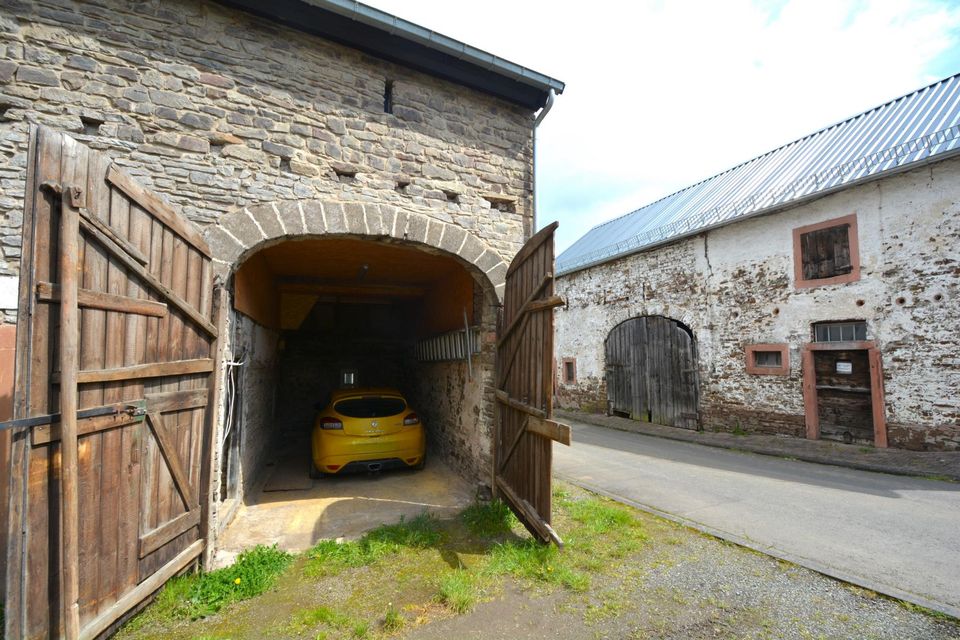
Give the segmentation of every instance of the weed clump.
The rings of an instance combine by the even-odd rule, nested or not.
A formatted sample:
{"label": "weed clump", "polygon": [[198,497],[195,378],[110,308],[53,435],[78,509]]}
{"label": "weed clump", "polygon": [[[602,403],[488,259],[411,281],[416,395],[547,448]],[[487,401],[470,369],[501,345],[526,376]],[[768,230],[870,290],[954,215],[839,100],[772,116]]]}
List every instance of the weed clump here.
{"label": "weed clump", "polygon": [[212,615],[230,603],[254,597],[268,590],[293,559],[292,555],[273,546],[259,545],[240,554],[233,565],[211,572],[185,576],[170,580],[158,596],[155,605],[145,612],[145,616],[156,619],[172,618],[194,620]]}
{"label": "weed clump", "polygon": [[632,528],[640,523],[628,511],[612,502],[598,499],[584,499],[576,501],[570,501],[569,506],[570,518],[583,525],[588,533],[596,535],[609,533],[613,531]]}
{"label": "weed clump", "polygon": [[389,606],[381,625],[384,631],[393,632],[400,630],[405,624],[405,617],[391,604]]}
{"label": "weed clump", "polygon": [[496,575],[508,574],[517,577],[544,583],[561,585],[573,591],[580,592],[586,591],[590,585],[590,577],[569,567],[567,559],[559,554],[556,546],[543,544],[535,540],[524,540],[520,542],[513,542],[496,545],[492,550],[488,567],[489,572]]}
{"label": "weed clump", "polygon": [[325,540],[320,542],[307,552],[308,560],[304,567],[305,574],[311,577],[330,576],[335,575],[346,569],[372,565],[387,556],[400,552],[403,548],[422,549],[439,546],[443,540],[443,534],[435,517],[425,513],[408,521],[401,519],[399,523],[390,525],[383,525],[369,532],[358,540],[339,543],[331,540]]}
{"label": "weed clump", "polygon": [[516,520],[508,506],[498,498],[488,503],[475,503],[462,512],[462,518],[469,531],[474,535],[485,538],[492,538],[509,532]]}
{"label": "weed clump", "polygon": [[463,569],[456,569],[444,576],[440,581],[437,598],[440,603],[445,605],[458,614],[466,613],[478,602],[478,580],[476,576]]}

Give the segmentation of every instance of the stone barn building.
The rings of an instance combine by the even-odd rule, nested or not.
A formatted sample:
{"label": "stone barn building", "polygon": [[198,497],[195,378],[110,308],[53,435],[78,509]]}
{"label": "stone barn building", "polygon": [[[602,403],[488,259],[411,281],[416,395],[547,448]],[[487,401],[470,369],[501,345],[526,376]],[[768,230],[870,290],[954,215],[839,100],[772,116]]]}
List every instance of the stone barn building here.
{"label": "stone barn building", "polygon": [[557,258],[558,290],[568,304],[557,316],[556,361],[559,404],[685,428],[766,433],[916,449],[960,449],[960,157],[960,76],[953,76],[791,143],[614,220],[596,226]]}
{"label": "stone barn building", "polygon": [[[443,457],[471,482],[491,483],[497,318],[510,261],[534,232],[534,132],[563,83],[362,4],[340,0],[225,1],[9,0],[0,9],[0,348],[4,349],[0,421],[11,418],[14,336],[38,335],[36,310],[58,307],[59,287],[22,268],[55,210],[53,201],[79,208],[87,238],[101,232],[163,280],[173,270],[167,307],[139,286],[93,296],[90,277],[80,282],[80,314],[106,350],[106,362],[80,364],[80,382],[109,379],[103,366],[147,376],[140,344],[129,340],[129,322],[107,308],[125,295],[139,296],[148,341],[174,335],[174,321],[149,319],[176,311],[189,334],[174,349],[203,351],[203,358],[169,363],[160,371],[220,378],[210,449],[210,475],[203,475],[201,438],[175,443],[189,468],[142,472],[154,480],[154,501],[179,501],[175,489],[155,486],[185,477],[184,504],[201,501],[199,522],[188,514],[141,525],[139,583],[135,556],[129,584],[110,563],[125,561],[116,544],[100,561],[101,576],[118,576],[109,593],[94,594],[86,577],[80,584],[80,621],[87,631],[107,628],[104,616],[142,596],[156,567],[195,548],[186,541],[150,565],[159,532],[205,538],[211,553],[219,530],[263,475],[263,466],[277,449],[309,432],[318,401],[342,383],[400,387],[418,409],[428,430],[429,456]],[[36,526],[29,541],[17,530],[6,551],[9,638],[58,627],[56,606],[40,606],[56,589],[55,540],[46,548]],[[4,510],[29,521],[25,496],[57,464],[16,429],[5,429],[0,440],[3,468]],[[88,211],[57,184],[28,184],[33,170],[73,172],[77,157],[89,158],[89,172],[106,170],[106,182],[89,177],[88,191],[109,194]],[[80,439],[80,464],[90,456],[126,470],[139,463],[140,449],[99,436]],[[80,522],[117,516],[117,481],[99,480],[100,491],[85,491],[81,473]],[[173,383],[162,388],[165,401],[215,397]],[[226,310],[222,327],[207,313],[219,294]],[[25,403],[14,417],[57,412],[57,406],[27,408]],[[150,235],[147,214],[159,216],[166,235]],[[205,352],[210,336],[218,336],[222,355]],[[80,533],[80,564],[94,541]],[[110,263],[99,283],[110,287],[116,271]],[[201,270],[187,275],[176,265],[188,263]],[[46,384],[62,383],[54,367]],[[200,277],[222,285],[208,291]]]}

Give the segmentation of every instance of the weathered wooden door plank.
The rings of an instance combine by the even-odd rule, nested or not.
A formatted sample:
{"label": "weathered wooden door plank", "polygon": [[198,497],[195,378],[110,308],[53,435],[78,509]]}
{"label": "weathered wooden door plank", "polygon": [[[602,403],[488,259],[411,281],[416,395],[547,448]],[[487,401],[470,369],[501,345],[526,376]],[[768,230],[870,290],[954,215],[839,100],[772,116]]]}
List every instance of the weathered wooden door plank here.
{"label": "weathered wooden door plank", "polygon": [[148,284],[171,304],[186,315],[212,337],[216,337],[216,330],[213,326],[203,315],[184,300],[174,291],[146,269],[114,242],[89,223],[83,222],[84,231],[90,235],[137,276]]}
{"label": "weathered wooden door plank", "polygon": [[[165,316],[168,312],[167,304],[122,295],[107,293],[85,289],[78,289],[78,302],[81,308],[88,308],[159,317]],[[37,300],[43,302],[60,302],[60,294],[59,285],[47,282],[38,282],[37,287]]]}
{"label": "weathered wooden door plank", "polygon": [[190,486],[189,480],[180,457],[175,447],[175,442],[170,436],[159,413],[155,412],[147,412],[147,421],[155,437],[175,484],[176,488],[182,499],[187,510],[191,510],[198,506]]}
{"label": "weathered wooden door plank", "polygon": [[204,540],[198,540],[182,551],[160,570],[154,573],[135,587],[84,627],[80,635],[80,640],[95,640],[125,613],[140,603],[160,588],[171,578],[179,573],[200,555],[204,547]]}
{"label": "weathered wooden door plank", "polygon": [[[78,640],[80,627],[79,588],[79,526],[78,447],[77,421],[80,319],[78,301],[79,280],[79,201],[84,191],[79,187],[69,185],[62,199],[59,243],[61,300],[60,311],[60,373],[61,493],[63,519],[62,548],[63,595],[61,604],[63,612],[64,636],[68,640]],[[76,153],[74,145],[64,144],[64,158]]]}
{"label": "weathered wooden door plank", "polygon": [[508,504],[520,520],[537,539],[562,545],[562,541],[550,525],[551,511],[551,475],[552,439],[569,442],[569,432],[565,433],[562,426],[551,420],[553,389],[553,309],[564,302],[553,294],[553,224],[537,234],[520,250],[508,269],[500,334],[497,341],[496,429],[494,441],[494,489]]}
{"label": "weathered wooden door plank", "polygon": [[[16,498],[9,505],[11,539],[7,559],[6,637],[88,637],[100,633],[203,551],[204,542],[196,524],[203,522],[207,501],[198,501],[202,442],[209,440],[210,414],[204,405],[212,379],[211,269],[208,257],[172,229],[193,227],[183,219],[167,224],[132,202],[122,189],[110,187],[105,180],[111,159],[46,128],[31,130],[26,199],[18,340],[15,416],[32,422],[15,422],[10,473]],[[154,407],[169,412],[152,439],[143,418],[126,412],[127,406],[145,398],[145,391],[170,393],[152,397]],[[152,511],[145,557],[139,558],[142,499],[150,490],[172,497],[165,510]],[[157,459],[156,490],[143,488],[140,471],[152,465]],[[76,467],[77,505],[71,508],[70,489],[61,490],[62,479],[70,485],[69,468]],[[195,310],[195,317],[169,299],[162,300],[168,290]],[[81,202],[70,188],[81,187],[86,196]],[[72,574],[80,577],[79,589],[71,590]],[[172,539],[153,550],[151,546],[166,535]],[[40,188],[42,184],[61,185],[60,191]],[[73,233],[61,233],[61,225],[74,226]],[[78,318],[71,331],[70,307]],[[62,402],[75,411],[57,412]],[[106,413],[80,417],[108,406]],[[154,443],[147,452],[140,448],[143,441]],[[74,253],[74,266],[61,266]],[[85,454],[76,456],[78,438]],[[71,527],[77,531],[76,543],[71,543]],[[66,313],[66,323],[58,323],[57,315]],[[67,415],[66,434],[59,415]],[[71,355],[71,332],[77,354]]]}
{"label": "weathered wooden door plank", "polygon": [[208,401],[208,389],[202,388],[179,391],[146,394],[146,406],[148,411],[159,413],[192,409],[206,406]]}
{"label": "weathered wooden door plank", "polygon": [[198,230],[158,196],[134,181],[130,176],[115,165],[111,165],[106,177],[108,182],[122,191],[140,206],[149,212],[160,221],[189,242],[192,246],[207,258],[211,257],[209,247]]}
{"label": "weathered wooden door plank", "polygon": [[79,383],[87,383],[117,381],[160,377],[198,373],[206,373],[212,371],[214,365],[211,358],[153,363],[120,367],[113,369],[90,371],[80,371],[79,376]]}
{"label": "weathered wooden door plank", "polygon": [[200,509],[196,508],[190,511],[185,512],[141,537],[139,543],[139,558],[144,558],[183,533],[200,523]]}

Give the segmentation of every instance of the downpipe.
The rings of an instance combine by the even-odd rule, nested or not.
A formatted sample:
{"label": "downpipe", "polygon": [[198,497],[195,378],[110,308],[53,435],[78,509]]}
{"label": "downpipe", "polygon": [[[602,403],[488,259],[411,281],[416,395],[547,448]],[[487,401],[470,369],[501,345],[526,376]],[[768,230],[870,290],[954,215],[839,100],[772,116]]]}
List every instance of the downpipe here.
{"label": "downpipe", "polygon": [[537,163],[537,130],[539,126],[551,109],[555,101],[556,94],[554,90],[550,89],[545,103],[536,117],[533,127],[533,198],[532,227],[528,237],[533,235],[537,229],[537,216],[538,212],[537,205],[538,200],[537,195],[536,165]]}

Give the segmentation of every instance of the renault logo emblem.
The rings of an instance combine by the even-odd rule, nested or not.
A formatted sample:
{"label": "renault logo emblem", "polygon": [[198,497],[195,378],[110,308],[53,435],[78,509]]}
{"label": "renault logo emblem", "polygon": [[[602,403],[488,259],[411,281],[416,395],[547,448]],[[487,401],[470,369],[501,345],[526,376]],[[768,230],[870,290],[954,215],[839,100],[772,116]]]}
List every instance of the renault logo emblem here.
{"label": "renault logo emblem", "polygon": [[379,422],[377,421],[371,421],[370,426],[372,428],[376,428],[379,426]]}

